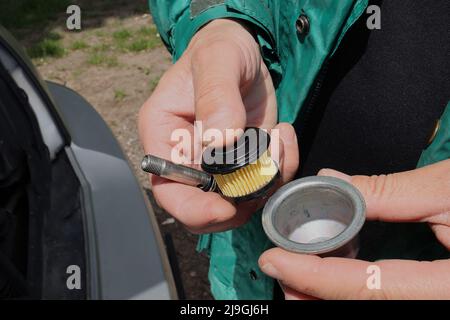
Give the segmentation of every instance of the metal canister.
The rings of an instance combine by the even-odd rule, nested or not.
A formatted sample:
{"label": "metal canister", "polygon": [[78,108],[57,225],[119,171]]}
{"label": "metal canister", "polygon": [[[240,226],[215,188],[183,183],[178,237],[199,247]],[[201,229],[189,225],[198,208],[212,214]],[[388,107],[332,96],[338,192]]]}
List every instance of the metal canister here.
{"label": "metal canister", "polygon": [[333,177],[315,176],[293,181],[280,188],[269,200],[264,207],[262,219],[263,227],[267,235],[275,245],[289,251],[296,253],[355,258],[359,249],[358,234],[364,223],[366,208],[364,199],[360,192],[348,182]]}

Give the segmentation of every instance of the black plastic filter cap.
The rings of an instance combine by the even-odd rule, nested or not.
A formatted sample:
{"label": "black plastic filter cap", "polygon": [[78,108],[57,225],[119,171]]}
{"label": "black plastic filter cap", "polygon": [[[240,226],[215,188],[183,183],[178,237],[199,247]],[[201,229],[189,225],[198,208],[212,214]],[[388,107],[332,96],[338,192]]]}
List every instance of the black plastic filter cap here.
{"label": "black plastic filter cap", "polygon": [[228,174],[257,161],[267,150],[270,144],[270,135],[265,130],[257,128],[247,128],[244,133],[233,145],[214,148],[208,148],[203,152],[202,163],[202,169],[211,174]]}

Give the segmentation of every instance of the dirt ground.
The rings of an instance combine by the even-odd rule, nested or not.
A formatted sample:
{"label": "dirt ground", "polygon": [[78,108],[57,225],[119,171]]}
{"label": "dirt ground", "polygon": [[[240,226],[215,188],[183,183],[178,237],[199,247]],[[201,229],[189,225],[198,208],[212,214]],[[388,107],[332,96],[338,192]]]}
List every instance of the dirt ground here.
{"label": "dirt ground", "polygon": [[84,96],[102,116],[108,124],[126,153],[142,186],[148,193],[163,235],[170,235],[175,249],[186,299],[211,299],[207,275],[208,261],[206,257],[195,252],[197,237],[188,233],[166,213],[157,206],[151,196],[150,186],[147,177],[139,168],[143,153],[138,139],[137,128],[137,116],[139,108],[151,94],[160,77],[171,64],[170,56],[162,44],[147,9],[146,0],[125,1],[113,0],[90,3],[82,0],[82,30],[78,32],[65,30],[65,20],[67,16],[64,11],[57,15],[56,19],[37,32],[29,32],[25,30],[18,30],[23,44],[30,49],[50,36],[54,44],[47,40],[53,47],[46,49],[50,54],[45,53],[33,59],[44,79],[64,84]]}

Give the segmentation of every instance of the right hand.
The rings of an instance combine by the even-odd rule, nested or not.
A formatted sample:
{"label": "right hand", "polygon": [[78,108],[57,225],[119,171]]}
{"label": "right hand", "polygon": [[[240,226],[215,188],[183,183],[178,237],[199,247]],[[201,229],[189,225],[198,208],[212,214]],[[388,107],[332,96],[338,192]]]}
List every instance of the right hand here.
{"label": "right hand", "polygon": [[[176,143],[170,139],[173,131],[182,128],[189,130],[193,138],[195,120],[202,121],[203,130],[214,128],[223,132],[227,129],[243,129],[247,127],[258,127],[270,130],[275,127],[277,119],[277,110],[275,92],[270,74],[261,57],[259,46],[249,31],[241,24],[232,20],[220,19],[211,22],[196,33],[182,57],[163,76],[153,94],[142,107],[139,116],[139,133],[145,152],[170,160],[171,150]],[[256,201],[241,204],[237,206],[223,199],[219,194],[210,192],[206,193],[197,188],[170,181],[153,175],[151,179],[153,193],[158,204],[194,233],[206,233],[223,231],[243,225],[261,204]],[[298,148],[294,129],[288,124],[279,124],[281,158],[280,162],[282,181],[287,183],[294,175],[298,166]]]}

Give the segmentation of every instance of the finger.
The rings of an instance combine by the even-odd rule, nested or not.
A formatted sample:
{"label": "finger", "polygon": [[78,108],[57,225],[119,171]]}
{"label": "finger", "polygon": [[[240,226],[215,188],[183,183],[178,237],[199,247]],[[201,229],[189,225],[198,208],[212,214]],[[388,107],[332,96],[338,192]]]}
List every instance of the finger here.
{"label": "finger", "polygon": [[446,225],[434,224],[430,224],[431,227],[438,240],[448,249],[446,250],[450,250],[450,227]]}
{"label": "finger", "polygon": [[[192,137],[195,137],[193,124],[194,118],[194,99],[189,95],[192,91],[192,84],[182,62],[181,60],[164,75],[152,96],[141,109],[139,117],[139,126],[140,136],[145,152],[173,161],[173,151],[178,148],[179,140],[172,140],[174,132],[183,130],[187,137],[181,147],[182,154],[193,161],[197,155],[195,150],[190,150],[200,141],[193,141]],[[174,182],[155,176],[151,176],[152,189],[156,202],[190,230],[195,233],[215,232],[224,231],[245,223],[249,219],[249,215],[243,214],[238,215],[234,206],[215,193],[205,193],[199,189]],[[177,88],[177,94],[173,94],[173,88]],[[198,149],[201,155],[201,143]]]}
{"label": "finger", "polygon": [[[193,158],[192,147],[196,146],[192,139],[194,132],[194,101],[191,77],[186,69],[186,63],[180,61],[165,73],[152,95],[145,103],[140,110],[139,115],[139,135],[145,152],[173,161],[172,156],[172,152],[174,147],[181,142],[177,138],[184,132],[187,138],[182,144],[187,144],[183,150],[188,158]],[[174,94],[174,88],[176,88],[176,94]]]}
{"label": "finger", "polygon": [[259,263],[262,271],[272,277],[277,279],[287,286],[301,293],[322,299],[441,299],[450,298],[450,261],[446,260],[431,262],[423,262],[400,260],[386,260],[375,263],[343,258],[322,258],[315,256],[295,254],[276,248],[264,253],[260,258]]}
{"label": "finger", "polygon": [[292,125],[285,123],[280,123],[271,130],[271,143],[270,150],[272,159],[279,163],[281,172],[282,182],[285,183],[293,179],[297,171],[299,164],[299,152],[296,133]]}
{"label": "finger", "polygon": [[[195,112],[196,120],[201,121],[205,131],[209,129],[216,129],[220,131],[221,137],[226,137],[226,129],[244,129],[246,126],[246,114],[245,107],[242,100],[240,88],[240,83],[242,64],[241,52],[237,46],[231,43],[221,42],[214,42],[205,49],[196,51],[192,58],[192,68],[195,99]],[[214,146],[222,146],[224,141],[211,141]]]}
{"label": "finger", "polygon": [[205,192],[197,188],[169,181],[160,177],[152,176],[152,190],[155,198],[160,205],[189,229],[196,233],[203,233],[206,229],[229,220],[235,216],[236,210],[234,206],[222,198],[219,194],[211,192]]}
{"label": "finger", "polygon": [[285,295],[285,300],[318,300],[317,298],[304,294],[294,290],[293,289],[286,286],[281,283],[280,284],[280,285]]}
{"label": "finger", "polygon": [[196,230],[191,228],[187,229],[193,233],[199,234],[210,233],[215,233],[222,232],[235,229],[245,224],[249,221],[251,217],[256,211],[258,207],[257,205],[253,205],[250,207],[245,204],[244,205],[240,205],[236,207],[236,212],[230,219],[207,226]]}
{"label": "finger", "polygon": [[273,128],[278,123],[277,106],[277,101],[274,87],[270,73],[266,65],[261,60],[260,65],[259,76],[254,82],[250,82],[251,84],[248,89],[240,90],[243,94],[243,99],[246,110],[247,118],[247,127],[255,127],[267,129]]}
{"label": "finger", "polygon": [[373,176],[349,176],[334,170],[324,169],[319,172],[319,175],[332,176],[348,181],[357,187],[363,195],[366,201],[368,218],[389,221],[426,221],[427,218],[441,213],[450,212],[450,160],[446,160],[438,163],[415,170],[387,175]]}

